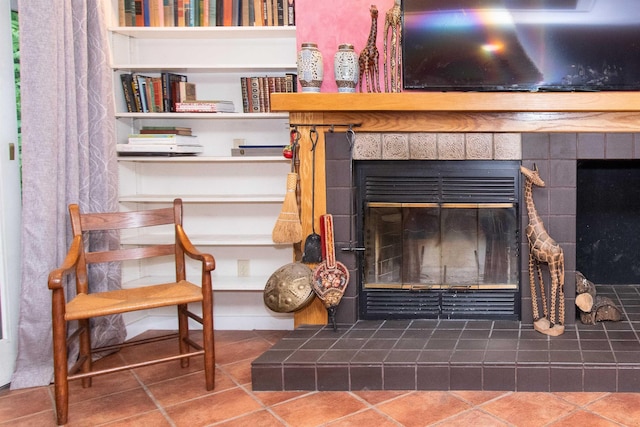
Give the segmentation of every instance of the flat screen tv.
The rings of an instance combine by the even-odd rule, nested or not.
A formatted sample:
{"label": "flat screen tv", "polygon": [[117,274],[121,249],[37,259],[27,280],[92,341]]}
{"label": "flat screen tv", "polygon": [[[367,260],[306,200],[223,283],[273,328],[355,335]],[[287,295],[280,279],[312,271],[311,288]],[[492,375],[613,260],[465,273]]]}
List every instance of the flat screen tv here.
{"label": "flat screen tv", "polygon": [[613,91],[640,90],[640,0],[402,0],[402,56],[403,85],[405,90],[446,91]]}

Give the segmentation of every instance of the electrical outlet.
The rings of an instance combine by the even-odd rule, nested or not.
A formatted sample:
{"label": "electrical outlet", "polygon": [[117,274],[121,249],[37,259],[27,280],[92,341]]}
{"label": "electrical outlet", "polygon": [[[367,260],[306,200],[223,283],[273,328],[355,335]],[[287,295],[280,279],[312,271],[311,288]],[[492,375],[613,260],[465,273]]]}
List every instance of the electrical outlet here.
{"label": "electrical outlet", "polygon": [[246,277],[250,275],[250,261],[245,259],[241,259],[237,260],[237,273],[238,277]]}

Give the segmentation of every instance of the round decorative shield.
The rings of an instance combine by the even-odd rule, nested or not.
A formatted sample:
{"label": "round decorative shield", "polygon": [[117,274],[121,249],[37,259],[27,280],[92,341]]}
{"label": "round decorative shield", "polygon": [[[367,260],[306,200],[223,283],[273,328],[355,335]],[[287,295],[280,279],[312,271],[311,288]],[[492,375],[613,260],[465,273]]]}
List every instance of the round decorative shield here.
{"label": "round decorative shield", "polygon": [[271,275],[266,284],[264,292],[264,302],[266,306],[274,312],[285,313],[293,312],[301,309],[311,302],[314,296],[313,286],[312,288],[313,272],[307,265],[300,263],[290,263],[278,269]]}

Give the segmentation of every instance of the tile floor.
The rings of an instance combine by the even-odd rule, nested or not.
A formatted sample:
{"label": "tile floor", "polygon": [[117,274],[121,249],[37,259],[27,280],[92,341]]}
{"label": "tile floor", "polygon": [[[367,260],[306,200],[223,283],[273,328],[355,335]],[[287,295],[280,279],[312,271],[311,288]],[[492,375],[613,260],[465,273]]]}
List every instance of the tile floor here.
{"label": "tile floor", "polygon": [[[83,390],[78,383],[71,383],[69,426],[227,426],[258,427],[281,426],[433,426],[640,426],[640,393],[611,393],[605,392],[565,393],[483,391],[309,391],[251,391],[251,362],[288,334],[282,331],[216,331],[217,370],[215,391],[207,392],[204,387],[201,360],[194,359],[190,368],[180,369],[175,362],[94,378],[94,387]],[[0,425],[45,427],[55,425],[52,386],[15,391],[0,390]],[[121,358],[136,360],[151,352],[162,352],[162,343],[155,343],[136,351],[124,350],[98,362],[108,365]]]}

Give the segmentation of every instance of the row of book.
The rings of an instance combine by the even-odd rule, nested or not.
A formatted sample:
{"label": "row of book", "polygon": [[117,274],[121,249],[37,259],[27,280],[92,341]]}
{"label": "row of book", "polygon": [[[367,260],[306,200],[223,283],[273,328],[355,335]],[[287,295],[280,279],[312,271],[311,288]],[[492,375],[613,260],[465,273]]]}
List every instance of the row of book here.
{"label": "row of book", "polygon": [[197,100],[196,85],[186,80],[188,76],[169,72],[164,72],[157,76],[151,76],[138,73],[121,73],[121,79],[125,103],[128,112],[141,112],[145,113],[160,112],[235,112],[233,101],[223,100]]}
{"label": "row of book", "polygon": [[119,0],[118,4],[119,20],[119,26],[176,27],[225,26],[295,26],[295,0]]}
{"label": "row of book", "polygon": [[192,134],[191,128],[185,127],[163,126],[156,127],[146,126],[140,129],[139,133],[135,134],[130,134],[126,143],[117,144],[116,148],[119,155],[126,156],[169,155],[167,156],[184,155],[196,155],[200,154],[204,151],[204,147],[198,142],[198,137]]}
{"label": "row of book", "polygon": [[262,113],[271,111],[270,102],[270,94],[276,92],[292,93],[297,91],[297,75],[288,72],[285,76],[263,76],[241,77],[241,85],[243,108],[243,113]]}

